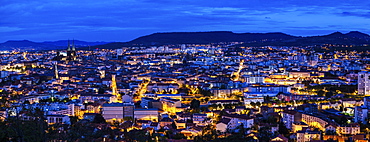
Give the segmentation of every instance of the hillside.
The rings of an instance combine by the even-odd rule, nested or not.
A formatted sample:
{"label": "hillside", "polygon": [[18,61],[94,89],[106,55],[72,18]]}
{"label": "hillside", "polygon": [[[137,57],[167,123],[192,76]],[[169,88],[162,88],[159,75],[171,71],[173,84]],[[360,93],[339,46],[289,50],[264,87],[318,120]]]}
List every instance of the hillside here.
{"label": "hillside", "polygon": [[[53,50],[66,49],[68,44],[68,40],[51,41],[39,42],[35,42],[27,40],[10,40],[3,43],[0,43],[0,50]],[[85,47],[100,45],[110,43],[108,42],[90,42],[75,40],[75,44],[76,48],[80,48]],[[69,43],[72,44],[72,41]]]}
{"label": "hillside", "polygon": [[292,39],[296,37],[281,33],[236,33],[225,31],[221,31],[219,32],[184,32],[162,33],[156,33],[149,35],[140,37],[129,42],[131,44],[155,45],[170,44],[185,44],[198,43],[202,44],[207,43],[232,42],[253,42],[272,41],[276,41]]}
{"label": "hillside", "polygon": [[126,46],[156,46],[172,44],[189,44],[193,43],[206,44],[210,43],[231,42],[245,42],[240,46],[307,46],[327,44],[359,45],[370,44],[370,36],[366,34],[357,31],[353,31],[345,34],[339,32],[335,32],[331,34],[319,36],[313,36],[303,37],[293,36],[283,33],[236,33],[225,31],[221,31],[217,32],[184,32],[162,33],[156,33],[140,37],[128,42],[116,42],[103,45],[94,46],[93,48],[108,48],[112,49],[119,48]]}

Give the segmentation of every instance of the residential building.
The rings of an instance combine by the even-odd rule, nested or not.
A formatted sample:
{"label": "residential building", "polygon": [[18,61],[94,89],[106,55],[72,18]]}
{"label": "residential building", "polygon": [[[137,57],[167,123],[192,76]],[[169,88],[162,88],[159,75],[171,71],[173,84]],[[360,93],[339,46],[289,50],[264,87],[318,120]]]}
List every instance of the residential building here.
{"label": "residential building", "polygon": [[134,104],[130,103],[105,103],[107,104],[103,104],[102,109],[102,114],[104,118],[108,121],[116,120],[120,120],[126,117],[129,117],[134,118]]}
{"label": "residential building", "polygon": [[369,123],[367,122],[369,110],[368,107],[362,106],[356,106],[354,110],[354,122],[360,122],[364,124]]}
{"label": "residential building", "polygon": [[370,72],[364,71],[358,73],[358,94],[365,95],[370,95]]}
{"label": "residential building", "polygon": [[292,130],[293,126],[292,128],[294,122],[301,122],[302,118],[302,113],[292,110],[287,110],[280,112],[280,113],[282,117],[282,121],[287,128]]}
{"label": "residential building", "polygon": [[149,120],[154,122],[158,122],[158,114],[159,116],[158,109],[156,108],[150,108],[148,109],[134,109],[134,118],[138,120]]}
{"label": "residential building", "polygon": [[297,142],[307,142],[315,140],[321,140],[321,132],[319,131],[315,131],[308,130],[304,131],[298,131],[296,134],[297,138],[296,139]]}

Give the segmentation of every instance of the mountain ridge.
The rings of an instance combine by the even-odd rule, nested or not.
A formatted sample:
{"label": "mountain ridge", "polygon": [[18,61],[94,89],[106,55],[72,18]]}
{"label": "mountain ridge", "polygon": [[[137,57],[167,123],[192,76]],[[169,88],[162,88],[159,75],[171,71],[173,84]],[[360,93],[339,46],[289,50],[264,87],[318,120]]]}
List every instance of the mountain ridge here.
{"label": "mountain ridge", "polygon": [[[360,45],[366,44],[370,44],[370,35],[357,31],[351,31],[347,33],[335,32],[326,35],[312,36],[308,36],[304,37],[300,36],[295,36],[280,32],[260,33],[236,33],[229,31],[209,31],[207,32],[159,32],[139,37],[133,40],[126,42],[89,42],[77,40],[74,40],[77,48],[84,49],[89,49],[102,48],[113,49],[131,46],[157,46],[175,44],[205,44],[227,42],[243,42],[242,46],[304,46],[328,44]],[[56,50],[65,49],[68,44],[68,40],[49,41],[39,42],[35,42],[27,40],[10,40],[0,44],[0,50],[12,50],[16,49],[27,50]],[[69,41],[72,45],[72,40]]]}
{"label": "mountain ridge", "polygon": [[[57,50],[64,49],[66,48],[68,44],[68,40],[47,41],[41,42],[35,42],[27,40],[8,40],[8,41],[1,43],[0,44],[0,50]],[[76,40],[74,40],[75,45],[77,48],[82,47],[95,46],[109,43],[111,42],[91,42]],[[72,44],[73,40],[70,40],[70,44]]]}
{"label": "mountain ridge", "polygon": [[209,43],[232,42],[244,42],[241,46],[306,46],[328,44],[336,44],[355,45],[370,44],[370,35],[357,31],[351,31],[344,34],[340,32],[334,32],[330,34],[325,35],[313,36],[295,36],[284,33],[279,32],[265,33],[234,33],[230,31],[211,31],[209,32],[160,32],[142,36],[128,42],[115,42],[104,45],[93,46],[96,48],[111,48],[111,49],[124,47],[127,46],[156,46],[172,44],[201,43],[199,44],[205,43],[209,44]]}

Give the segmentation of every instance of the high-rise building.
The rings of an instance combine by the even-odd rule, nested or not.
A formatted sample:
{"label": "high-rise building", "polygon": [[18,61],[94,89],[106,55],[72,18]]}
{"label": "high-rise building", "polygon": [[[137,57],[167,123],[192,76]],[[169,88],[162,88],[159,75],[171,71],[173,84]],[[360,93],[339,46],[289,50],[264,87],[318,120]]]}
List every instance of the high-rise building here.
{"label": "high-rise building", "polygon": [[370,72],[364,71],[363,72],[359,72],[358,75],[358,94],[363,95],[370,95]]}

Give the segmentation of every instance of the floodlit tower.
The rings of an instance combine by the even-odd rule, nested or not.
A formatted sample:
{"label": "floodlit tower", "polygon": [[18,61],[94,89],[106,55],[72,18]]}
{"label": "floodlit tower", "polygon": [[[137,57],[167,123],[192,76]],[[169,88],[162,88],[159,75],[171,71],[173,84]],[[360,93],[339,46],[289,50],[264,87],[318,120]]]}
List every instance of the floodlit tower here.
{"label": "floodlit tower", "polygon": [[71,51],[70,44],[70,40],[68,40],[68,46],[67,51]]}
{"label": "floodlit tower", "polygon": [[73,40],[73,42],[72,49],[70,50],[75,51],[76,51],[74,42],[74,38]]}
{"label": "floodlit tower", "polygon": [[23,57],[25,60],[29,60],[27,57],[27,52],[23,52]]}
{"label": "floodlit tower", "polygon": [[57,62],[54,62],[54,68],[55,78],[58,79],[59,78],[57,66]]}
{"label": "floodlit tower", "polygon": [[116,95],[117,97],[118,94],[116,82],[116,75],[112,75],[112,85],[111,83],[112,91],[112,95]]}

